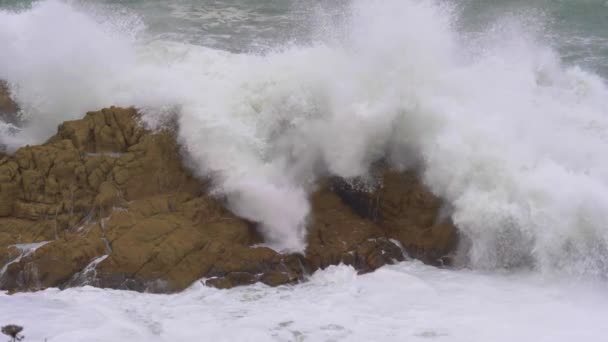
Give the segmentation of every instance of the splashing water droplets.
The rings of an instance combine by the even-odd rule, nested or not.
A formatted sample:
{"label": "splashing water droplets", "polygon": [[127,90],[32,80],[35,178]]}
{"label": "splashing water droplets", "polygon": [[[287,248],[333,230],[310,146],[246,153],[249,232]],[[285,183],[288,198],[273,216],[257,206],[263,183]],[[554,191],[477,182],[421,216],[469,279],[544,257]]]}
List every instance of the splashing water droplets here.
{"label": "splashing water droplets", "polygon": [[0,12],[0,40],[4,49],[0,57],[0,77],[15,85],[16,98],[31,120],[17,135],[2,135],[0,142],[13,147],[46,139],[59,122],[80,116],[85,111],[109,105],[137,105],[145,114],[143,119],[152,125],[165,119],[159,108],[170,108],[179,123],[179,139],[186,157],[199,177],[212,177],[215,193],[226,197],[231,211],[259,223],[267,241],[277,249],[303,250],[309,209],[308,196],[316,179],[329,175],[352,177],[365,175],[373,162],[385,157],[398,165],[420,164],[426,184],[453,208],[452,218],[471,243],[469,254],[472,266],[485,268],[529,266],[568,273],[603,274],[608,270],[608,229],[605,225],[608,210],[607,107],[608,89],[601,78],[576,67],[563,67],[556,52],[538,39],[538,34],[525,17],[511,16],[470,38],[454,28],[459,11],[441,1],[352,1],[338,20],[318,25],[326,38],[305,46],[292,44],[263,54],[237,54],[189,44],[157,40],[148,42],[131,33],[120,35],[96,21],[87,11],[60,2],[48,0],[20,13]]}

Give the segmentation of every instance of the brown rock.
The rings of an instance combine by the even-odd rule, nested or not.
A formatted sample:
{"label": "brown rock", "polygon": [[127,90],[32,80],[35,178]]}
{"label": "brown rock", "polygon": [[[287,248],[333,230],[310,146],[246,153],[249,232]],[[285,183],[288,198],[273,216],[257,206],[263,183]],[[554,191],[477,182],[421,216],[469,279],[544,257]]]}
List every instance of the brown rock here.
{"label": "brown rock", "polygon": [[399,247],[387,239],[385,232],[377,225],[370,221],[362,218],[343,202],[338,195],[331,191],[327,187],[323,187],[312,195],[312,219],[307,240],[308,244],[306,254],[312,269],[324,268],[330,265],[342,263],[354,266],[362,272],[372,271],[383,265],[403,260],[403,254]]}
{"label": "brown rock", "polygon": [[451,251],[455,242],[455,227],[439,218],[441,203],[424,188],[412,174],[385,172],[382,185],[372,192],[360,191],[342,181],[334,181],[331,186],[323,183],[311,197],[312,211],[305,255],[293,254],[285,255],[268,248],[254,245],[263,242],[253,224],[237,217],[225,209],[221,199],[206,195],[206,182],[195,179],[183,166],[178,147],[171,129],[151,133],[139,126],[136,110],[111,108],[89,113],[81,120],[66,122],[60,126],[57,134],[42,145],[21,148],[12,156],[0,155],[0,288],[12,291],[86,285],[143,291],[169,292],[182,290],[201,278],[206,278],[206,285],[224,288],[260,282],[273,286],[300,282],[310,272],[340,263],[352,265],[361,272],[368,272],[404,258],[399,242],[413,255],[433,264]]}
{"label": "brown rock", "polygon": [[[131,109],[111,108],[89,113],[83,120],[67,122],[60,126],[59,132],[44,145],[27,147],[18,150],[12,157],[4,156],[0,159],[0,252],[0,256],[5,254],[4,263],[11,262],[6,268],[2,287],[10,289],[34,289],[60,285],[95,259],[103,255],[108,244],[106,237],[114,231],[114,226],[106,226],[104,217],[108,216],[115,208],[126,207],[128,202],[141,197],[183,190],[188,194],[200,194],[204,185],[194,179],[182,168],[177,147],[169,130],[141,138],[145,131],[137,126],[137,113]],[[17,256],[18,262],[6,252],[15,244],[40,241],[39,235],[52,242],[27,255]],[[113,175],[123,169],[132,172],[133,176],[119,184],[114,181]],[[30,234],[30,227],[44,227],[45,231],[35,230],[37,234]],[[97,246],[87,252],[82,250],[85,245]],[[51,260],[58,266],[46,267],[45,263]],[[120,221],[116,230],[125,230]],[[128,258],[117,253],[116,259]],[[182,224],[179,219],[167,221]],[[128,152],[134,157],[129,161]],[[133,248],[133,242],[126,247]],[[113,262],[113,256],[107,262]]]}
{"label": "brown rock", "polygon": [[458,240],[457,230],[447,215],[441,215],[442,207],[442,202],[429,191],[418,179],[414,172],[400,172],[383,169],[378,178],[379,182],[371,192],[367,187],[339,180],[334,181],[334,189],[346,203],[353,207],[360,216],[367,218],[376,223],[385,233],[387,237],[399,241],[409,255],[431,264],[440,265],[444,264],[444,260],[448,260],[450,253],[454,251]]}
{"label": "brown rock", "polygon": [[76,148],[89,153],[101,153],[105,152],[116,153],[126,152],[129,147],[136,145],[140,138],[144,133],[144,129],[140,127],[136,111],[131,108],[126,109],[113,107],[104,109],[98,112],[89,112],[83,120],[68,121],[59,126],[58,133],[52,140],[61,139],[70,140]]}
{"label": "brown rock", "polygon": [[69,236],[65,239],[60,239],[44,244],[29,255],[19,256],[20,259],[8,264],[5,272],[0,277],[0,285],[3,289],[12,291],[17,290],[38,290],[59,285],[68,280],[76,273],[81,270],[94,258],[102,253],[105,247],[101,239],[94,239],[87,236]]}
{"label": "brown rock", "polygon": [[8,86],[4,81],[0,80],[0,120],[5,122],[14,124],[18,121],[16,116],[19,110],[17,104],[13,100],[10,95],[9,91]]}
{"label": "brown rock", "polygon": [[[174,291],[183,289],[202,277],[237,279],[239,273],[247,273],[259,280],[265,272],[273,272],[263,280],[273,284],[292,282],[302,278],[303,270],[299,265],[292,270],[289,256],[282,256],[267,248],[249,248],[253,244],[261,241],[252,224],[236,217],[224,209],[218,200],[204,195],[205,184],[195,179],[183,168],[178,148],[170,129],[152,134],[138,127],[136,111],[130,109],[111,108],[88,113],[84,119],[63,123],[57,134],[44,145],[21,148],[12,157],[3,156],[0,163],[0,260],[5,267],[1,277],[0,287],[9,290],[30,290],[56,286],[74,286],[86,284],[104,287],[156,291]],[[13,244],[47,241],[45,245],[35,250],[22,251]]]}
{"label": "brown rock", "polygon": [[209,279],[205,282],[205,285],[213,287],[220,289],[227,289],[232,288],[237,286],[250,285],[255,283],[259,281],[259,277],[253,274],[246,272],[234,272],[222,277],[216,277]]}

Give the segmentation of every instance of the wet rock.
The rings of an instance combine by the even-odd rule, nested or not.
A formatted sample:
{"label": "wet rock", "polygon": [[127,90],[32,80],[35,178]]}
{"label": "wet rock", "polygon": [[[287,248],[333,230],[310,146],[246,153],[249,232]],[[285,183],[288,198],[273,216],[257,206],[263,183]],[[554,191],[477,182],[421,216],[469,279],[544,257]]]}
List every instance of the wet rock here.
{"label": "wet rock", "polygon": [[13,100],[10,95],[8,86],[5,81],[0,80],[0,120],[6,123],[14,124],[18,122],[17,114],[19,110],[18,106]]}
{"label": "wet rock", "polygon": [[19,334],[23,331],[23,327],[16,325],[11,324],[11,325],[4,326],[1,328],[1,332],[6,335],[11,337],[11,341],[20,341],[25,337]]}
{"label": "wet rock", "polygon": [[260,277],[254,274],[246,272],[233,272],[225,276],[219,277],[214,277],[209,279],[205,281],[205,285],[213,287],[220,289],[227,289],[232,288],[237,286],[250,285],[258,282]]}
{"label": "wet rock", "polygon": [[[289,256],[280,255],[271,249],[251,246],[262,241],[253,224],[235,216],[225,209],[221,200],[206,195],[206,183],[195,179],[184,167],[172,131],[148,132],[139,127],[134,109],[109,108],[101,111],[88,113],[84,119],[64,123],[46,144],[19,149],[13,156],[3,156],[0,162],[0,260],[0,288],[12,291],[86,285],[143,291],[179,291],[202,277],[237,279],[239,273],[247,273],[262,281],[275,285],[302,279],[305,270],[298,265],[292,269]],[[46,240],[46,245],[23,254],[13,246]]]}
{"label": "wet rock", "polygon": [[386,236],[399,242],[405,249],[409,255],[430,264],[439,265],[444,265],[458,244],[458,234],[447,213],[443,211],[441,200],[432,194],[419,180],[414,172],[400,172],[380,167],[375,184],[358,180],[347,181],[339,179],[333,179],[333,190],[360,215],[376,223]]}
{"label": "wet rock", "polygon": [[17,260],[8,264],[4,272],[0,276],[0,285],[3,289],[11,291],[22,290],[39,290],[50,287],[58,286],[68,280],[76,273],[84,268],[90,260],[103,253],[104,247],[102,240],[80,236],[76,237],[69,236],[65,238],[46,243],[31,253],[22,250]]}
{"label": "wet rock", "polygon": [[400,248],[388,239],[386,234],[379,226],[368,220],[359,216],[333,192],[325,186],[313,194],[311,199],[312,207],[312,221],[308,232],[306,255],[312,269],[317,269],[341,263],[354,266],[362,272],[372,271],[386,264],[404,260],[403,254]]}
{"label": "wet rock", "polygon": [[263,242],[253,223],[237,217],[225,208],[221,198],[209,196],[206,182],[195,178],[183,165],[172,129],[149,132],[141,127],[136,110],[112,107],[88,114],[82,119],[63,123],[55,136],[42,145],[22,147],[12,155],[0,155],[0,289],[12,291],[37,290],[49,287],[93,286],[155,292],[170,292],[182,290],[203,277],[208,286],[227,288],[259,282],[272,286],[297,283],[315,270],[341,263],[351,265],[363,273],[405,259],[399,243],[412,255],[434,263],[451,251],[455,242],[455,228],[440,217],[441,202],[427,191],[413,175],[390,172],[384,173],[382,185],[370,192],[357,190],[348,183],[336,180],[321,185],[311,196],[312,210],[305,254],[282,254],[258,244]]}

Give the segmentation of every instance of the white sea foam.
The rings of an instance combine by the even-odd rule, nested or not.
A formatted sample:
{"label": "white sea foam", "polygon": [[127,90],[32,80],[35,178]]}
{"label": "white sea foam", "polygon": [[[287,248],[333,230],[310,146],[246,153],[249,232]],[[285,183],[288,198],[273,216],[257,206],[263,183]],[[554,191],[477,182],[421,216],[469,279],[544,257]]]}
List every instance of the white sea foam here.
{"label": "white sea foam", "polygon": [[600,341],[608,331],[604,321],[608,311],[605,285],[555,282],[551,279],[543,279],[536,274],[490,275],[468,271],[440,270],[417,263],[404,263],[383,268],[371,274],[357,275],[355,270],[346,266],[334,267],[314,274],[309,282],[301,285],[275,288],[259,285],[229,290],[219,290],[196,285],[182,293],[174,295],[158,295],[84,287],[61,291],[52,289],[41,292],[10,295],[0,294],[0,322],[23,325],[26,340],[55,342],[106,341],[325,341],[422,341],[483,342],[541,341],[545,342]]}
{"label": "white sea foam", "polygon": [[0,12],[0,78],[7,79],[31,122],[17,136],[2,135],[0,142],[16,147],[27,142],[42,142],[61,121],[81,117],[83,112],[112,104],[140,106],[151,126],[163,120],[167,113],[177,113],[180,143],[197,174],[214,179],[217,193],[227,196],[232,211],[260,223],[268,241],[278,248],[302,250],[309,208],[307,197],[315,180],[328,174],[350,177],[364,175],[373,161],[387,156],[398,166],[422,165],[426,184],[452,206],[454,222],[471,242],[470,265],[483,268],[534,266],[542,270],[602,276],[608,271],[608,174],[607,139],[608,89],[599,77],[575,67],[562,65],[556,51],[535,37],[542,26],[530,26],[530,19],[511,16],[492,24],[482,33],[469,38],[454,28],[459,12],[442,1],[420,0],[354,1],[339,23],[318,23],[327,38],[307,46],[288,46],[263,54],[236,54],[177,42],[137,40],[139,25],[120,35],[112,22],[80,8],[53,0],[47,0],[20,14]]}

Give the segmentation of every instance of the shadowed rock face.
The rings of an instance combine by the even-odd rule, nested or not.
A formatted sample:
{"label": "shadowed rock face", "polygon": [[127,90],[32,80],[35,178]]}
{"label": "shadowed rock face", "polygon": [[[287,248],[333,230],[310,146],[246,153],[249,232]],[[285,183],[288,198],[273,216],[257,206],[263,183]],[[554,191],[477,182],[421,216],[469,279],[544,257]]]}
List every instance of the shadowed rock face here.
{"label": "shadowed rock face", "polygon": [[450,264],[451,254],[455,249],[458,241],[457,231],[449,218],[442,214],[442,202],[429,191],[419,180],[414,172],[404,172],[392,171],[381,167],[376,184],[361,186],[360,180],[354,180],[350,183],[340,179],[333,179],[333,190],[358,214],[377,224],[382,231],[390,238],[400,242],[409,255],[430,264],[437,265]]}
{"label": "shadowed rock face", "polygon": [[135,109],[112,108],[86,114],[84,119],[62,123],[55,136],[42,145],[21,148],[12,155],[0,155],[0,289],[15,291],[87,285],[143,291],[170,292],[182,290],[201,278],[207,278],[206,285],[224,288],[261,282],[274,286],[302,281],[309,272],[335,264],[347,263],[365,273],[404,258],[397,241],[411,254],[433,263],[453,250],[456,229],[449,223],[436,221],[440,204],[411,174],[385,173],[383,186],[371,193],[358,191],[344,183],[321,184],[312,195],[312,213],[309,225],[308,246],[304,255],[283,255],[265,247],[256,247],[262,240],[252,223],[237,217],[224,208],[222,199],[207,195],[207,182],[196,179],[183,166],[172,130],[151,133],[140,127]]}

